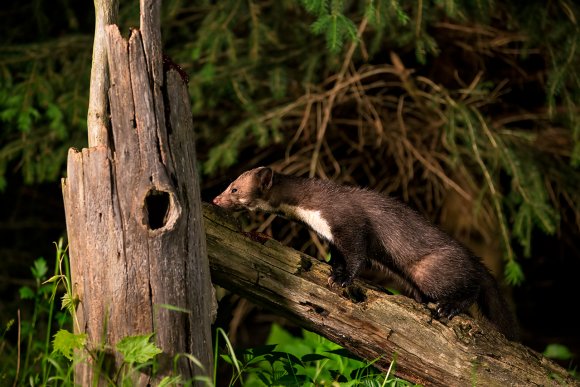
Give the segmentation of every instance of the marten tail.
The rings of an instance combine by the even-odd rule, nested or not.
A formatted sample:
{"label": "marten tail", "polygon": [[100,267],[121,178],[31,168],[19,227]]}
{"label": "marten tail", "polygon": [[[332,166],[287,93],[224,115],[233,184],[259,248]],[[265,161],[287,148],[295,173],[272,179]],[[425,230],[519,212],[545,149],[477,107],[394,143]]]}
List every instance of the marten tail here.
{"label": "marten tail", "polygon": [[482,280],[482,286],[477,301],[478,306],[484,316],[502,333],[510,340],[518,340],[518,329],[516,319],[507,302],[500,290],[497,282],[489,271],[485,270]]}

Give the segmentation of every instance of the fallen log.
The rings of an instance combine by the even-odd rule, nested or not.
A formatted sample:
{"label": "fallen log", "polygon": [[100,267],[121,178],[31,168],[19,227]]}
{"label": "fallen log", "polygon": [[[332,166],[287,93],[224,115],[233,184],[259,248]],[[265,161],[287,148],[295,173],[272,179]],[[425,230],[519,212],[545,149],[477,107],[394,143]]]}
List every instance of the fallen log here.
{"label": "fallen log", "polygon": [[309,330],[322,335],[344,347],[354,354],[369,361],[379,359],[374,365],[384,373],[388,370],[391,360],[396,356],[396,375],[404,379],[427,386],[516,386],[579,385],[564,369],[537,352],[521,344],[509,341],[501,334],[480,321],[464,315],[457,316],[445,324],[433,318],[428,308],[405,296],[391,295],[361,281],[346,289],[328,286],[329,265],[261,235],[241,232],[232,217],[218,208],[204,204],[204,217],[212,281],[217,284],[285,317]]}

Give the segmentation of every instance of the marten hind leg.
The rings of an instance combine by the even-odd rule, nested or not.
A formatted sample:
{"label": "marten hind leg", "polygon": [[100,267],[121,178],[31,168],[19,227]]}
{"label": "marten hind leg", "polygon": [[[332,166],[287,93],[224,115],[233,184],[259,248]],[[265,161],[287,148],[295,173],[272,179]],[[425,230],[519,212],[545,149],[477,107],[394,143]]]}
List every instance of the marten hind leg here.
{"label": "marten hind leg", "polygon": [[[466,259],[457,259],[446,251],[435,251],[423,257],[412,265],[410,272],[413,281],[426,296],[432,301],[436,303],[436,307],[434,313],[436,318],[450,319],[463,312],[468,312],[469,308],[474,304],[480,291],[480,287],[477,281],[473,281],[474,276],[471,272],[470,262]],[[462,266],[463,262],[467,263]]]}

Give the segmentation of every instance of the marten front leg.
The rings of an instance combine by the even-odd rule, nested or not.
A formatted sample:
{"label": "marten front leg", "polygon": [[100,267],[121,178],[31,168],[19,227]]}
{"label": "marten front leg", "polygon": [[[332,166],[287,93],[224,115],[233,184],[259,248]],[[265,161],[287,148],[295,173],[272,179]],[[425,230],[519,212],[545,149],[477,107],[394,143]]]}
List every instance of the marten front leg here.
{"label": "marten front leg", "polygon": [[343,255],[334,245],[330,245],[330,264],[332,268],[330,275],[328,278],[328,284],[332,287],[336,283],[340,284],[345,281],[346,263]]}
{"label": "marten front leg", "polygon": [[367,244],[365,240],[366,233],[362,232],[354,234],[351,231],[345,235],[338,235],[337,239],[341,244],[331,246],[331,262],[335,257],[339,258],[334,262],[332,274],[328,281],[340,284],[343,288],[351,285],[353,281],[361,271],[366,260]]}
{"label": "marten front leg", "polygon": [[348,255],[345,255],[346,266],[345,267],[345,272],[340,283],[341,287],[346,287],[351,285],[353,281],[358,275],[361,271],[363,267],[365,260],[365,254],[361,255],[360,253],[352,253]]}

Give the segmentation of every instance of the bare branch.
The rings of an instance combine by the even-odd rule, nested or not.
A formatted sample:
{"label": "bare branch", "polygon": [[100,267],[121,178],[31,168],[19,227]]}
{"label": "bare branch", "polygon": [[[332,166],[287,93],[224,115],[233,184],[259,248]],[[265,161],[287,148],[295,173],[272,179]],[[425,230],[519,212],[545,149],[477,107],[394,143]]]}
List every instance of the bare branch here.
{"label": "bare branch", "polygon": [[100,145],[107,145],[108,139],[108,129],[110,126],[108,112],[108,100],[109,76],[107,62],[106,34],[105,29],[107,25],[116,23],[118,16],[118,0],[94,0],[95,12],[96,16],[92,66],[91,70],[90,91],[87,121],[88,129],[88,143],[89,147]]}

